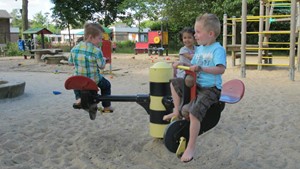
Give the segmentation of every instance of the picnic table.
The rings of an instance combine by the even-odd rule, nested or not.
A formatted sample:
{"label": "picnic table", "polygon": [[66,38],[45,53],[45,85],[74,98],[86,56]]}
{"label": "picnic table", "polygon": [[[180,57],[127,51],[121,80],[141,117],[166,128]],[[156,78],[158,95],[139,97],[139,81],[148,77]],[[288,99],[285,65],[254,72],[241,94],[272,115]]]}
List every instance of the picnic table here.
{"label": "picnic table", "polygon": [[41,60],[42,55],[48,54],[51,55],[55,55],[59,53],[59,52],[63,52],[63,50],[58,48],[52,48],[48,49],[34,49],[30,51],[33,52],[34,52],[35,58],[35,60],[37,63],[42,62],[42,58]]}

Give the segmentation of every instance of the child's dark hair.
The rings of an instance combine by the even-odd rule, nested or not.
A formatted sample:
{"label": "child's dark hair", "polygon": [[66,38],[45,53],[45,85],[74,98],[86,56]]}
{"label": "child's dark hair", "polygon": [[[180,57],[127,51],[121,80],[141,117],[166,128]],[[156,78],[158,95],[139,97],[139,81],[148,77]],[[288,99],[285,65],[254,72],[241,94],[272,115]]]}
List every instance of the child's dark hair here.
{"label": "child's dark hair", "polygon": [[182,43],[183,39],[183,33],[189,33],[193,35],[193,37],[194,37],[195,32],[193,28],[189,27],[187,27],[183,28],[180,32],[180,40]]}

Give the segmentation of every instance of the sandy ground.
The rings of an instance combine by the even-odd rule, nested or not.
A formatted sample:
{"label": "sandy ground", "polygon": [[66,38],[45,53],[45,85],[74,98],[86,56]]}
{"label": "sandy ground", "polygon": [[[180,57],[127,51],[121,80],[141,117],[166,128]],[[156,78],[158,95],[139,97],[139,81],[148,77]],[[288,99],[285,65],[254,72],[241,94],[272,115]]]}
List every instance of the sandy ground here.
{"label": "sandy ground", "polygon": [[[224,81],[232,79],[240,79],[245,83],[246,89],[244,97],[239,103],[226,105],[219,123],[216,127],[197,139],[197,148],[194,160],[189,163],[181,163],[177,157],[166,149],[162,140],[152,138],[149,134],[149,116],[143,108],[135,103],[120,103],[114,102],[115,112],[111,114],[98,114],[96,120],[90,120],[88,114],[82,110],[74,110],[71,105],[74,101],[74,92],[64,89],[64,82],[72,73],[72,67],[65,65],[56,65],[36,64],[32,59],[25,60],[21,57],[0,58],[0,80],[11,80],[26,81],[25,94],[14,99],[0,99],[0,169],[7,169],[154,169],[196,168],[209,169],[223,168],[230,169],[284,169],[300,169],[300,73],[296,72],[295,81],[289,81],[288,69],[260,70],[247,70],[247,78],[240,78],[240,69],[229,65],[223,77]],[[112,75],[105,71],[105,77],[111,81],[112,87],[112,94],[122,95],[149,94],[149,68],[153,64],[147,55],[127,55],[113,54]],[[159,57],[153,61],[174,61],[173,57],[169,60]],[[53,90],[63,92],[59,95],[52,94]]]}

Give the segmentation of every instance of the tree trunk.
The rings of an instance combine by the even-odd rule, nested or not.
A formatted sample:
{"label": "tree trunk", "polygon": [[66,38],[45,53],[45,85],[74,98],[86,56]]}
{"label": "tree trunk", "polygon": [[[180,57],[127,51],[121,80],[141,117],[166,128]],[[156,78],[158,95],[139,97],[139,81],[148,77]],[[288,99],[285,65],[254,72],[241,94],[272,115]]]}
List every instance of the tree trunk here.
{"label": "tree trunk", "polygon": [[71,39],[70,28],[70,24],[68,22],[68,27],[69,41],[69,45],[70,51],[72,47],[71,43]]}
{"label": "tree trunk", "polygon": [[[22,30],[23,28],[22,33],[26,30],[27,30],[29,26],[28,25],[28,0],[22,0]],[[28,37],[27,33],[25,36],[23,33],[23,39],[27,39],[27,35]]]}

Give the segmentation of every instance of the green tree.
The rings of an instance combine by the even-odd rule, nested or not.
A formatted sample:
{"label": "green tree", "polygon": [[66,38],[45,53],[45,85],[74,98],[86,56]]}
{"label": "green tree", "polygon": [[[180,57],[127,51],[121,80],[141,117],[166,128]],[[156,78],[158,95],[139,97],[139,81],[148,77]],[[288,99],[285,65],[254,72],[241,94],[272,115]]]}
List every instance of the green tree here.
{"label": "green tree", "polygon": [[134,0],[136,1],[128,0],[124,0],[122,4],[119,6],[119,10],[123,12],[123,13],[118,15],[119,18],[125,23],[130,26],[135,24],[138,25],[142,22],[141,21],[146,19],[151,20],[157,20],[161,17],[160,8],[157,7],[160,6],[156,4],[155,1],[151,0]]}
{"label": "green tree", "polygon": [[[22,0],[22,8],[21,12],[22,16],[22,25],[21,29],[22,27],[22,32],[23,32],[28,29],[29,25],[28,18],[28,0]],[[26,36],[25,38],[27,38]]]}
{"label": "green tree", "polygon": [[[71,26],[74,28],[82,26],[85,21],[90,19],[92,18],[92,14],[95,13],[94,8],[90,7],[92,5],[88,4],[87,1],[74,0],[76,1],[70,0],[52,0],[50,1],[56,5],[52,8],[53,15],[52,13],[52,17],[54,18],[54,22],[56,23],[59,28],[67,28],[69,33],[69,37],[70,37],[71,37],[70,32]],[[69,38],[69,43],[71,48],[71,43],[70,38]],[[90,2],[95,0],[91,0]]]}
{"label": "green tree", "polygon": [[[124,12],[123,13],[126,15],[119,15],[119,18],[125,23],[130,26],[134,25],[134,24],[138,26],[139,30],[139,35],[142,28],[141,23],[141,22],[146,19],[151,20],[157,20],[162,17],[161,16],[159,5],[154,2],[156,1],[150,0],[134,0],[136,1],[128,0],[124,0],[122,4],[119,6],[119,10]],[[139,38],[141,37],[139,36],[138,36]]]}
{"label": "green tree", "polygon": [[160,30],[161,28],[161,22],[159,21],[153,21],[147,20],[142,22],[141,22],[140,26],[143,28],[150,28],[152,30]]}
{"label": "green tree", "polygon": [[[22,0],[22,32],[23,32],[29,28],[28,15],[28,0]],[[26,35],[25,37],[22,37],[26,39],[27,39]]]}
{"label": "green tree", "polygon": [[[78,28],[78,27],[82,28],[83,24],[88,21],[96,21],[105,25],[109,25],[111,21],[115,20],[117,13],[117,5],[123,1],[121,0],[113,0],[115,1],[107,0],[91,0],[87,1],[77,0],[52,0],[50,1],[56,5],[52,9],[53,13],[52,17],[53,17],[55,23],[61,28],[68,28],[70,38],[70,31],[71,27],[74,28]],[[71,40],[70,45],[71,47]]]}
{"label": "green tree", "polygon": [[22,29],[22,16],[20,12],[21,11],[17,9],[13,9],[11,13],[10,14],[12,17],[11,26],[16,27],[18,27],[21,31]]}
{"label": "green tree", "polygon": [[[225,13],[230,17],[235,16],[240,17],[242,12],[241,9],[242,1],[240,0],[182,0],[148,0],[151,1],[155,1],[156,4],[160,4],[159,8],[160,16],[168,18],[169,35],[171,41],[178,42],[178,32],[183,28],[187,26],[193,27],[196,17],[204,13],[214,13],[219,17],[221,22]],[[250,15],[258,15],[259,9],[259,0],[247,0],[248,14]],[[249,23],[248,26],[254,28],[255,28],[257,23]]]}
{"label": "green tree", "polygon": [[32,28],[40,28],[47,27],[48,21],[46,17],[46,16],[43,15],[41,11],[37,13],[36,13],[33,18],[31,25]]}
{"label": "green tree", "polygon": [[95,10],[96,12],[93,17],[94,17],[96,21],[105,26],[108,26],[115,22],[115,21],[118,16],[118,14],[124,14],[124,12],[119,10],[118,6],[120,6],[123,2],[125,0],[103,0],[95,4]]}

